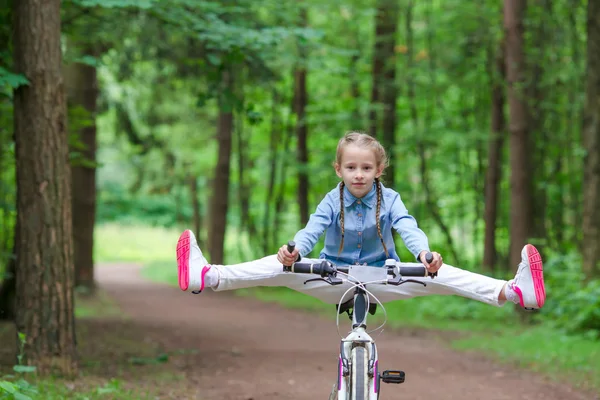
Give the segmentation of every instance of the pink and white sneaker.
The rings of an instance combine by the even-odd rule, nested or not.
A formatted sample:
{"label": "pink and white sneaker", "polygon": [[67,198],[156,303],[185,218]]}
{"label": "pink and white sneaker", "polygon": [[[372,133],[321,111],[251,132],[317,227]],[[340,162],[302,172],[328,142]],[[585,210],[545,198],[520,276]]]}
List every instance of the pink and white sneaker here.
{"label": "pink and white sneaker", "polygon": [[191,230],[185,230],[180,236],[177,245],[177,253],[178,275],[179,286],[182,291],[186,291],[189,289],[194,293],[199,293],[205,288],[205,276],[211,267],[208,263],[197,243],[195,236]]}
{"label": "pink and white sneaker", "polygon": [[544,283],[542,259],[537,249],[532,244],[527,244],[523,249],[521,254],[522,259],[514,279],[509,283],[518,296],[521,307],[529,310],[540,309],[544,304],[546,296]]}

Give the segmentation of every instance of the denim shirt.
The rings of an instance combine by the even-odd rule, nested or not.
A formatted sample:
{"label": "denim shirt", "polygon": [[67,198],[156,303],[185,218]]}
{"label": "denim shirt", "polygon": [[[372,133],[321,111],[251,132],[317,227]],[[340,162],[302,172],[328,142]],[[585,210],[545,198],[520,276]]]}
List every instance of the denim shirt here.
{"label": "denim shirt", "polygon": [[[328,260],[337,265],[350,264],[365,264],[373,266],[383,266],[386,258],[385,252],[377,232],[376,219],[377,198],[375,183],[369,193],[360,199],[352,195],[345,186],[344,191],[344,245],[342,251],[338,254],[341,238],[340,211],[340,192],[339,185],[326,195],[310,218],[305,228],[297,232],[294,239],[302,257],[310,253],[321,236],[325,231],[325,242],[319,258]],[[429,251],[428,239],[422,230],[418,226],[416,220],[410,215],[397,192],[382,185],[382,198],[380,212],[380,224],[382,236],[390,257],[399,261],[399,257],[396,252],[391,229],[397,230],[409,251],[416,257],[424,250]]]}

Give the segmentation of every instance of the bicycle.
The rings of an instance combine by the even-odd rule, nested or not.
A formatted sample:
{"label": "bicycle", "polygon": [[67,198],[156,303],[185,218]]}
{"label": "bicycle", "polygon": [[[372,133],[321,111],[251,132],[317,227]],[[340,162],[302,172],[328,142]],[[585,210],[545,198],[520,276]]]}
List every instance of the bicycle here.
{"label": "bicycle", "polygon": [[[351,288],[342,294],[340,303],[336,305],[337,312],[336,323],[339,332],[339,316],[346,312],[352,321],[352,330],[344,337],[340,334],[341,339],[336,384],[335,382],[328,400],[379,400],[381,382],[395,384],[399,384],[405,381],[405,372],[400,370],[387,370],[379,372],[379,359],[375,341],[369,334],[382,328],[388,319],[382,303],[366,288],[366,284],[389,284],[397,286],[409,282],[421,284],[427,286],[425,282],[412,279],[403,279],[403,277],[436,277],[438,272],[430,274],[422,263],[402,263],[392,259],[386,260],[384,267],[361,265],[336,266],[329,261],[323,260],[318,263],[302,263],[300,258],[290,266],[282,266],[285,272],[321,275],[320,278],[309,279],[303,283],[315,281],[324,281],[332,285],[339,285],[346,281],[352,284]],[[367,331],[367,314],[375,315],[378,303],[384,311],[384,322],[377,328],[372,331]],[[342,303],[343,299],[350,290],[354,290],[353,298]],[[292,252],[296,244],[291,240],[288,244],[288,251]],[[429,264],[433,259],[432,253],[426,253],[426,259]],[[375,299],[376,303],[370,303],[369,295]],[[344,275],[345,279],[339,277]]]}

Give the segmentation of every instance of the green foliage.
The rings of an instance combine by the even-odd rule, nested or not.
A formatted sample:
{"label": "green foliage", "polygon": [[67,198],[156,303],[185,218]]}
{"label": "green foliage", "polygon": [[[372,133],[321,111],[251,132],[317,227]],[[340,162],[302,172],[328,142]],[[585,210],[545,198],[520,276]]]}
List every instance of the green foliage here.
{"label": "green foliage", "polygon": [[0,92],[6,96],[12,98],[12,91],[24,85],[29,85],[29,81],[22,75],[13,73],[9,71],[4,68],[0,67]]}
{"label": "green foliage", "polygon": [[548,260],[545,264],[545,278],[548,297],[543,314],[539,317],[570,333],[584,333],[587,337],[600,339],[600,280],[587,281],[581,270],[581,256],[577,253],[569,253],[564,255],[558,255]]}

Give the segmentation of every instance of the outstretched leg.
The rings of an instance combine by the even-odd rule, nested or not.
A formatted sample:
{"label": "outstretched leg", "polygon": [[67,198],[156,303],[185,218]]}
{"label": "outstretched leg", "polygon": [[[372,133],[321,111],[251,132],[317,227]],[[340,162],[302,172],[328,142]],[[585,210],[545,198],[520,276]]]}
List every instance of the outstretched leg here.
{"label": "outstretched leg", "polygon": [[[189,229],[181,234],[177,244],[177,257],[179,284],[181,290],[199,293],[207,288],[217,291],[231,290],[262,286],[277,286],[286,287],[311,296],[327,303],[335,304],[339,302],[342,294],[352,286],[346,283],[338,286],[332,286],[324,282],[312,282],[305,284],[306,280],[316,277],[303,274],[298,274],[283,272],[283,268],[274,254],[257,260],[233,265],[210,265],[203,255],[194,235]],[[350,290],[343,300],[347,300],[353,296]],[[308,262],[317,262],[320,260],[302,259]]]}
{"label": "outstretched leg", "polygon": [[527,244],[522,251],[522,259],[514,279],[508,281],[492,278],[484,275],[471,272],[445,264],[439,269],[436,279],[424,278],[416,278],[426,283],[425,287],[419,284],[407,283],[397,287],[391,286],[370,286],[370,291],[382,301],[389,301],[429,295],[457,295],[500,307],[508,300],[527,309],[537,309],[543,306],[545,299],[542,260],[540,254],[533,245]]}

